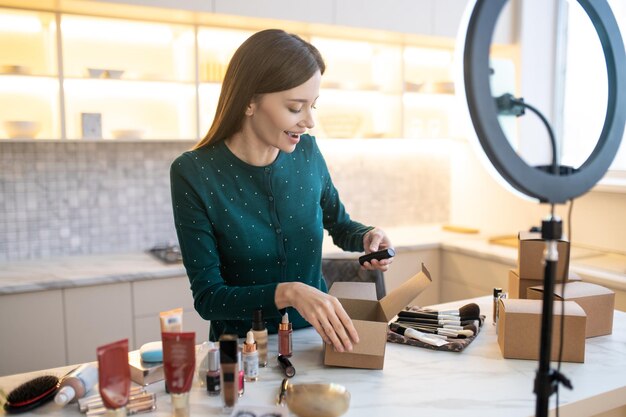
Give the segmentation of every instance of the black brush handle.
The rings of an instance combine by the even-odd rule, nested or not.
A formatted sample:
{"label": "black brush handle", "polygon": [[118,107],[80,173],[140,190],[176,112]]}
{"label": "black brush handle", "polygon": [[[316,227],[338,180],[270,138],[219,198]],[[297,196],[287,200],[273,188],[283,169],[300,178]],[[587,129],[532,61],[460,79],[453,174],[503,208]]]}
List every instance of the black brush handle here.
{"label": "black brush handle", "polygon": [[358,258],[359,263],[362,265],[366,262],[368,262],[374,259],[379,260],[387,259],[395,256],[395,250],[392,248],[388,248],[381,250],[364,255]]}

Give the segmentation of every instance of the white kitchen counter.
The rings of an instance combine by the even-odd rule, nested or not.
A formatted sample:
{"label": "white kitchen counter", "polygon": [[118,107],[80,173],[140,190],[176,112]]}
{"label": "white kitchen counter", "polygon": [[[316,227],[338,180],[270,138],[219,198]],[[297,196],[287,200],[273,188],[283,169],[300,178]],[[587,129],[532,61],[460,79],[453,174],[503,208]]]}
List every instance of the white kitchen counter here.
{"label": "white kitchen counter", "polygon": [[[17,261],[0,263],[0,295],[124,282],[129,282],[182,276],[186,274],[182,264],[165,264],[146,252],[93,255]],[[441,248],[448,251],[461,253],[482,259],[491,260],[515,267],[517,252],[515,248],[488,243],[488,237],[480,234],[466,234],[443,231],[440,225],[427,225],[423,226],[384,228],[398,252]],[[626,275],[578,265],[572,256],[571,269],[580,274],[587,280],[614,288],[626,290]],[[333,245],[331,239],[326,237],[323,248],[324,256],[331,258],[356,258],[360,254],[352,252],[344,252]]]}
{"label": "white kitchen counter", "polygon": [[[509,417],[527,417],[535,414],[535,396],[532,391],[537,367],[537,361],[503,359],[498,346],[494,327],[488,317],[478,338],[461,353],[437,351],[387,342],[384,370],[372,370],[326,367],[322,366],[322,346],[320,338],[312,328],[293,332],[294,354],[292,360],[297,372],[291,383],[330,382],[343,384],[351,392],[351,405],[345,417],[415,416],[448,417],[452,416]],[[561,388],[561,417],[589,416],[622,407],[626,404],[626,356],[623,349],[626,344],[626,313],[615,311],[613,335],[586,339],[585,363],[563,363],[561,371],[572,381],[573,391]],[[259,381],[245,384],[245,395],[239,400],[242,405],[272,405],[283,377],[275,361],[271,359],[269,368],[261,369]],[[208,397],[201,387],[194,386],[191,395],[191,416],[222,415],[220,398]],[[74,404],[61,409],[52,402],[23,416],[81,416]],[[164,391],[163,382],[150,386],[150,390],[157,393],[157,410],[145,415],[163,417],[171,415],[170,397]],[[0,387],[7,391],[44,371],[0,377]],[[491,316],[491,297],[482,297],[474,300],[466,300],[440,305],[445,308],[459,307],[470,301],[478,302],[484,315]],[[276,357],[276,334],[269,339],[270,358]],[[69,367],[52,370],[56,375],[62,375]],[[552,395],[550,404],[554,405],[556,395]]]}

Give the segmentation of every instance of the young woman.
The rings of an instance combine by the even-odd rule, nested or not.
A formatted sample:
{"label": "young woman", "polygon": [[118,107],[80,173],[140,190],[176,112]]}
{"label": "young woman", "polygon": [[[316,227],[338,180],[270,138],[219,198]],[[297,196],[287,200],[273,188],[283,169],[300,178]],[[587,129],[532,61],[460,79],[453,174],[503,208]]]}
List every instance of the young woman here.
{"label": "young woman", "polygon": [[[326,343],[331,343],[339,351],[350,350],[359,339],[351,320],[335,297],[329,296],[321,271],[323,228],[328,231],[335,244],[345,250],[370,252],[392,246],[382,229],[365,226],[350,219],[331,180],[327,167],[313,137],[305,133],[314,126],[313,114],[325,65],[317,49],[297,36],[280,30],[264,30],[253,35],[238,48],[229,64],[222,87],[213,124],[205,137],[191,150],[178,157],[171,166],[172,199],[176,229],[197,312],[206,320],[211,320],[211,339],[215,340],[223,333],[235,333],[242,337],[249,330],[254,310],[262,307],[269,332],[276,332],[281,318],[281,310],[289,307],[289,317],[295,329],[312,325]],[[392,259],[365,263],[364,268],[386,270]]]}

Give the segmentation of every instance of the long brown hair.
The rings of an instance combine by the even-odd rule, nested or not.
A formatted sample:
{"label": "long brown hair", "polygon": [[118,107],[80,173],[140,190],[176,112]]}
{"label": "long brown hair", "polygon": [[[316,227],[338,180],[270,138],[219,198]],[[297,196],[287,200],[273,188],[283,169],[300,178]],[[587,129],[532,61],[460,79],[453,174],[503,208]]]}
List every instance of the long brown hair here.
{"label": "long brown hair", "polygon": [[268,29],[256,33],[243,42],[233,55],[226,71],[213,122],[206,136],[194,146],[194,150],[225,139],[241,130],[247,106],[259,95],[287,90],[299,86],[311,78],[318,69],[323,74],[325,70],[325,65],[320,53],[315,47],[298,36],[278,29]]}

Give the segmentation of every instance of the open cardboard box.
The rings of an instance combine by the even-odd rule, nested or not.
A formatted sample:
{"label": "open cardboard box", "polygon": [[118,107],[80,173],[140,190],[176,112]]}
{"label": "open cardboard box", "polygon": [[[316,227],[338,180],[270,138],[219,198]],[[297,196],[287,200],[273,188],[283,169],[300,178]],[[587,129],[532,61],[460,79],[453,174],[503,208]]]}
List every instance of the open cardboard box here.
{"label": "open cardboard box", "polygon": [[330,345],[325,345],[324,358],[324,365],[371,369],[383,369],[387,335],[388,322],[392,320],[396,314],[404,308],[428,286],[432,281],[430,274],[422,263],[422,270],[380,300],[376,299],[375,283],[349,282],[334,282],[328,293],[337,297],[352,320],[360,339],[359,343],[354,345],[352,352],[338,352]]}
{"label": "open cardboard box", "polygon": [[[612,290],[595,284],[584,282],[572,282],[565,284],[565,288],[562,284],[555,285],[554,295],[556,300],[563,300],[565,290],[565,300],[575,302],[581,306],[587,315],[586,328],[586,338],[611,334],[613,325],[615,294]],[[543,286],[528,287],[527,294],[529,299],[543,299]],[[555,310],[555,315],[560,312]]]}
{"label": "open cardboard box", "polygon": [[[518,238],[519,238],[518,253],[518,276],[522,279],[536,280],[543,279],[544,273],[544,266],[543,259],[545,247],[545,242],[541,238],[541,233],[531,232],[520,232]],[[561,282],[568,279],[566,277],[566,272],[569,268],[570,246],[567,240],[559,239],[557,243],[558,258],[556,276],[556,282]],[[521,295],[525,298],[525,292]]]}
{"label": "open cardboard box", "polygon": [[[500,299],[497,335],[497,340],[504,358],[538,360],[540,351],[540,344],[542,309],[542,300],[514,299]],[[584,362],[586,315],[583,309],[576,303],[572,301],[565,301],[563,352],[563,362]],[[562,301],[554,301],[553,327],[551,347],[551,361],[558,360],[560,341],[560,325],[561,319],[560,314]]]}

